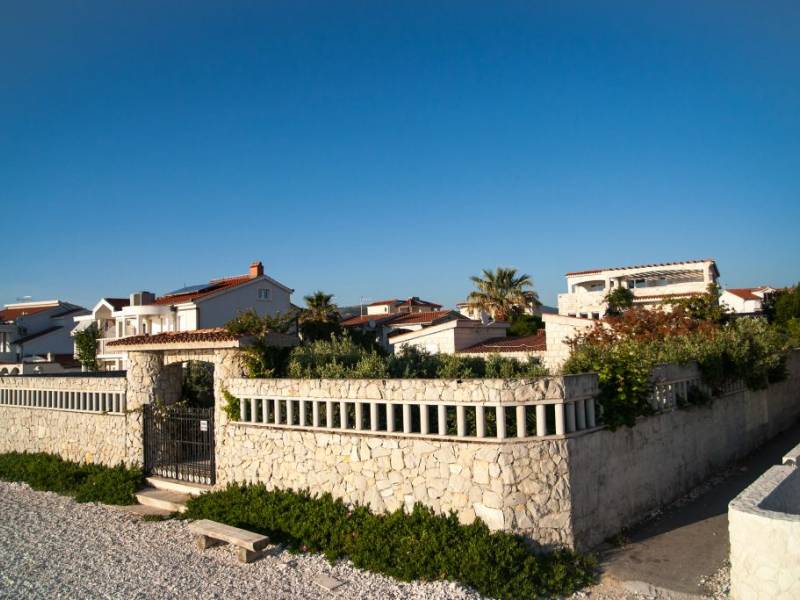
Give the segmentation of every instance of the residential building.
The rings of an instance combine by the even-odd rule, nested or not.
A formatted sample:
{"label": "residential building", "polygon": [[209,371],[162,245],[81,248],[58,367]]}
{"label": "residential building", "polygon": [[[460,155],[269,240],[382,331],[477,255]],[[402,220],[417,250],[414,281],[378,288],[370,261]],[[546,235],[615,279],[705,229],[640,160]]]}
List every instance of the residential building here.
{"label": "residential building", "polygon": [[764,309],[764,301],[777,290],[768,286],[762,286],[751,288],[729,288],[722,291],[720,297],[720,304],[725,307],[730,311],[737,314],[748,314],[755,315],[763,313]]}
{"label": "residential building", "polygon": [[366,308],[367,315],[380,315],[402,313],[427,312],[436,311],[442,308],[442,305],[420,299],[419,297],[414,296],[404,300],[400,299],[392,299],[379,301],[370,303]]}
{"label": "residential building", "polygon": [[493,354],[498,354],[506,358],[513,358],[523,363],[532,358],[545,359],[547,349],[545,329],[542,329],[531,335],[526,336],[510,337],[501,336],[483,341],[457,351],[457,353],[478,357],[486,358]]}
{"label": "residential building", "polygon": [[74,325],[73,317],[89,313],[86,309],[75,304],[58,300],[13,303],[6,305],[0,312],[0,374],[21,374],[29,372],[48,372],[69,369],[71,364],[67,357],[72,357],[72,341],[70,333]]}
{"label": "residential building", "polygon": [[442,323],[436,323],[418,330],[403,333],[391,337],[391,345],[395,353],[400,353],[406,347],[413,346],[431,353],[442,353],[453,354],[474,346],[500,337],[504,337],[509,324],[505,322],[494,322],[486,324],[476,320],[468,319],[463,317],[451,319]]}
{"label": "residential building", "polygon": [[571,272],[566,274],[568,292],[558,296],[558,311],[560,315],[596,319],[602,318],[608,309],[605,299],[608,293],[618,288],[626,288],[632,291],[634,299],[634,305],[653,306],[661,305],[667,299],[688,297],[705,293],[711,284],[716,284],[719,278],[719,273],[716,263],[713,259],[703,259],[677,262],[596,269]]}
{"label": "residential building", "polygon": [[[449,310],[431,310],[427,311],[415,310],[411,312],[395,312],[384,314],[356,316],[342,321],[341,326],[346,329],[368,332],[375,336],[375,342],[390,351],[393,337],[401,334],[420,330],[427,327],[456,319],[464,319],[464,317],[455,311]],[[432,306],[439,306],[434,304],[428,303]]]}
{"label": "residential building", "polygon": [[251,263],[248,274],[214,279],[206,283],[182,287],[160,296],[146,291],[135,292],[128,298],[102,298],[89,314],[75,319],[80,329],[96,324],[102,337],[98,340],[98,358],[103,369],[114,370],[126,368],[127,353],[108,345],[113,340],[131,336],[152,335],[166,332],[189,331],[222,327],[242,311],[253,310],[261,316],[289,313],[292,306],[290,297],[293,290],[265,274],[261,262]]}

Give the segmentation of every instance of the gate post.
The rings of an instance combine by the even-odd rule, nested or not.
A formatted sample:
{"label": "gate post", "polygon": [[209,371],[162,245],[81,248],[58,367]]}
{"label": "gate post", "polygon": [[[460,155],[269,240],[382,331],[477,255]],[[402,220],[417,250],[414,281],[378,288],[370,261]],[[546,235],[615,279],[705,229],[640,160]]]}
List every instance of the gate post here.
{"label": "gate post", "polygon": [[144,468],[144,405],[150,403],[155,394],[157,383],[163,367],[163,357],[161,351],[129,351],[128,356],[129,364],[126,377],[127,381],[126,445],[126,466]]}

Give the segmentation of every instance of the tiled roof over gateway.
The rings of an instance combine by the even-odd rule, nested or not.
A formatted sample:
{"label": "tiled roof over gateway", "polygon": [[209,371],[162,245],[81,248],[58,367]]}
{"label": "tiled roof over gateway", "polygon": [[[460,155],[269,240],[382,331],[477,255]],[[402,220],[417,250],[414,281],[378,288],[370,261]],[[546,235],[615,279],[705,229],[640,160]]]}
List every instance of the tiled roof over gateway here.
{"label": "tiled roof over gateway", "polygon": [[109,342],[106,346],[156,345],[165,344],[178,344],[198,342],[215,342],[236,341],[242,338],[241,336],[233,334],[222,328],[209,328],[189,331],[171,332],[167,332],[151,335],[139,335],[123,338]]}

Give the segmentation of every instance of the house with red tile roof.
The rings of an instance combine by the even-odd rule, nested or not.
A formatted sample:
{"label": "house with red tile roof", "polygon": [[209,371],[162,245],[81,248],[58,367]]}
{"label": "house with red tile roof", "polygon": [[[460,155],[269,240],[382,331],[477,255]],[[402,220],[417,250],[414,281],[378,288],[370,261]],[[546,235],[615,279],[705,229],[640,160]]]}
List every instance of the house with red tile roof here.
{"label": "house with red tile roof", "polygon": [[98,357],[104,369],[114,370],[126,368],[127,353],[116,348],[112,341],[133,336],[150,336],[165,333],[212,329],[222,327],[241,312],[252,309],[261,316],[267,315],[288,314],[292,309],[291,299],[292,289],[265,274],[263,264],[259,261],[251,264],[247,274],[212,279],[205,283],[183,286],[159,296],[147,291],[135,292],[127,298],[101,298],[90,314],[76,319],[78,329],[86,328],[93,324],[98,327],[101,337],[98,341]]}
{"label": "house with red tile roof", "polygon": [[769,295],[774,293],[777,289],[767,286],[759,286],[761,287],[741,288],[728,288],[722,291],[720,297],[720,304],[724,306],[730,311],[737,314],[747,314],[756,315],[764,312],[764,301]]}
{"label": "house with red tile roof", "polygon": [[0,375],[53,372],[61,372],[70,367],[69,361],[57,360],[55,357],[72,356],[72,339],[70,333],[74,326],[73,317],[88,314],[88,310],[75,304],[58,300],[50,300],[7,304],[0,312]]}
{"label": "house with red tile roof", "polygon": [[713,258],[673,262],[648,264],[622,267],[610,267],[568,272],[566,276],[568,292],[558,296],[558,311],[560,315],[582,318],[599,319],[605,315],[607,308],[606,295],[619,287],[631,290],[635,305],[656,306],[671,298],[684,298],[705,293],[710,285],[716,284],[719,278],[719,271]]}

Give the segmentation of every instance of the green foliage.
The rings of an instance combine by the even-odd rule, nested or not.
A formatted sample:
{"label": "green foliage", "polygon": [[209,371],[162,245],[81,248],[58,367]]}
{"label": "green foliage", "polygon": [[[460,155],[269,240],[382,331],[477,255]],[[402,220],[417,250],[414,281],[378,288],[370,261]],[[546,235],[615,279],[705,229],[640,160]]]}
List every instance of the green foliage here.
{"label": "green foliage", "polygon": [[288,373],[290,377],[305,378],[438,378],[461,379],[484,377],[515,378],[532,378],[545,376],[547,372],[536,359],[523,362],[495,355],[486,359],[464,355],[432,354],[415,347],[406,347],[399,355],[385,356],[357,344],[348,336],[324,341],[318,341],[293,349],[290,358]]}
{"label": "green foliage", "polygon": [[97,359],[97,342],[101,334],[96,324],[92,323],[91,325],[84,329],[75,332],[73,337],[77,354],[77,359],[85,370],[90,371],[96,371],[99,367]]}
{"label": "green foliage", "polygon": [[0,479],[26,483],[36,490],[51,491],[64,495],[73,496],[77,502],[101,502],[107,504],[125,505],[135,503],[134,493],[142,483],[142,472],[136,469],[128,469],[121,465],[110,467],[99,465],[81,464],[64,460],[58,456],[42,453],[12,453],[0,454]]}
{"label": "green foliage", "polygon": [[763,389],[771,382],[785,378],[786,337],[762,319],[743,318],[721,324],[688,316],[686,308],[676,307],[669,313],[657,310],[631,309],[618,319],[611,319],[575,340],[571,355],[562,368],[565,373],[595,372],[599,373],[600,395],[604,423],[613,428],[623,425],[632,426],[636,417],[651,414],[653,410],[648,402],[652,389],[649,373],[658,364],[697,362],[704,381],[715,395],[719,395],[727,383],[740,380],[751,390]]}
{"label": "green foliage", "polygon": [[210,407],[214,405],[214,368],[213,364],[200,361],[187,361],[183,366],[183,374],[181,398],[188,406],[201,407]]}
{"label": "green foliage", "polygon": [[706,293],[696,296],[691,296],[686,298],[670,299],[665,302],[674,307],[680,307],[689,318],[701,321],[705,321],[715,323],[721,323],[726,320],[728,316],[728,312],[725,306],[720,304],[720,298],[721,292],[719,286],[715,284],[710,284]]}
{"label": "green foliage", "polygon": [[226,329],[232,334],[250,336],[252,340],[251,345],[243,349],[243,361],[249,376],[255,378],[262,378],[285,377],[288,366],[288,358],[292,348],[274,346],[269,343],[268,333],[273,332],[287,334],[296,328],[296,316],[293,314],[269,316],[271,315],[260,316],[252,309],[239,313],[236,317],[226,324]]}
{"label": "green foliage", "polygon": [[401,580],[455,580],[469,586],[486,596],[502,599],[523,599],[568,595],[593,581],[593,559],[563,550],[535,556],[522,538],[503,532],[492,532],[480,521],[465,526],[460,524],[455,514],[440,516],[420,504],[415,505],[410,515],[399,510],[389,514],[376,515],[361,507],[350,508],[328,494],[313,496],[307,491],[298,492],[277,490],[268,491],[264,485],[234,486],[190,499],[184,516],[191,519],[210,519],[265,534],[297,551],[322,552],[330,561],[348,557],[356,567],[388,575]]}
{"label": "green foliage", "polygon": [[510,337],[523,337],[531,335],[544,328],[544,324],[541,316],[537,315],[523,314],[513,314],[510,321],[510,326],[505,334]]}
{"label": "green foliage", "polygon": [[339,324],[340,316],[337,305],[332,302],[333,294],[328,294],[322,291],[318,291],[313,294],[305,296],[306,308],[302,310],[299,316],[300,330],[303,340],[307,342],[330,339],[332,335],[338,335],[342,332]]}
{"label": "green foliage", "polygon": [[239,398],[231,394],[228,390],[223,388],[222,390],[222,394],[225,400],[225,404],[222,409],[231,421],[239,421],[241,417],[240,410],[241,412],[241,402]]}
{"label": "green foliage", "polygon": [[629,288],[617,287],[609,292],[606,296],[605,299],[608,305],[606,312],[608,315],[617,316],[621,315],[626,310],[633,306],[634,293]]}
{"label": "green foliage", "polygon": [[517,314],[523,313],[524,307],[533,307],[541,305],[537,293],[532,289],[533,283],[532,278],[526,274],[516,274],[518,269],[499,267],[495,270],[484,269],[482,276],[471,276],[471,280],[475,285],[477,289],[469,294],[468,303],[471,307],[483,310],[498,321],[507,321]]}
{"label": "green foliage", "polygon": [[793,287],[778,291],[767,296],[764,303],[766,313],[768,318],[778,329],[786,334],[792,347],[800,347],[800,284]]}

